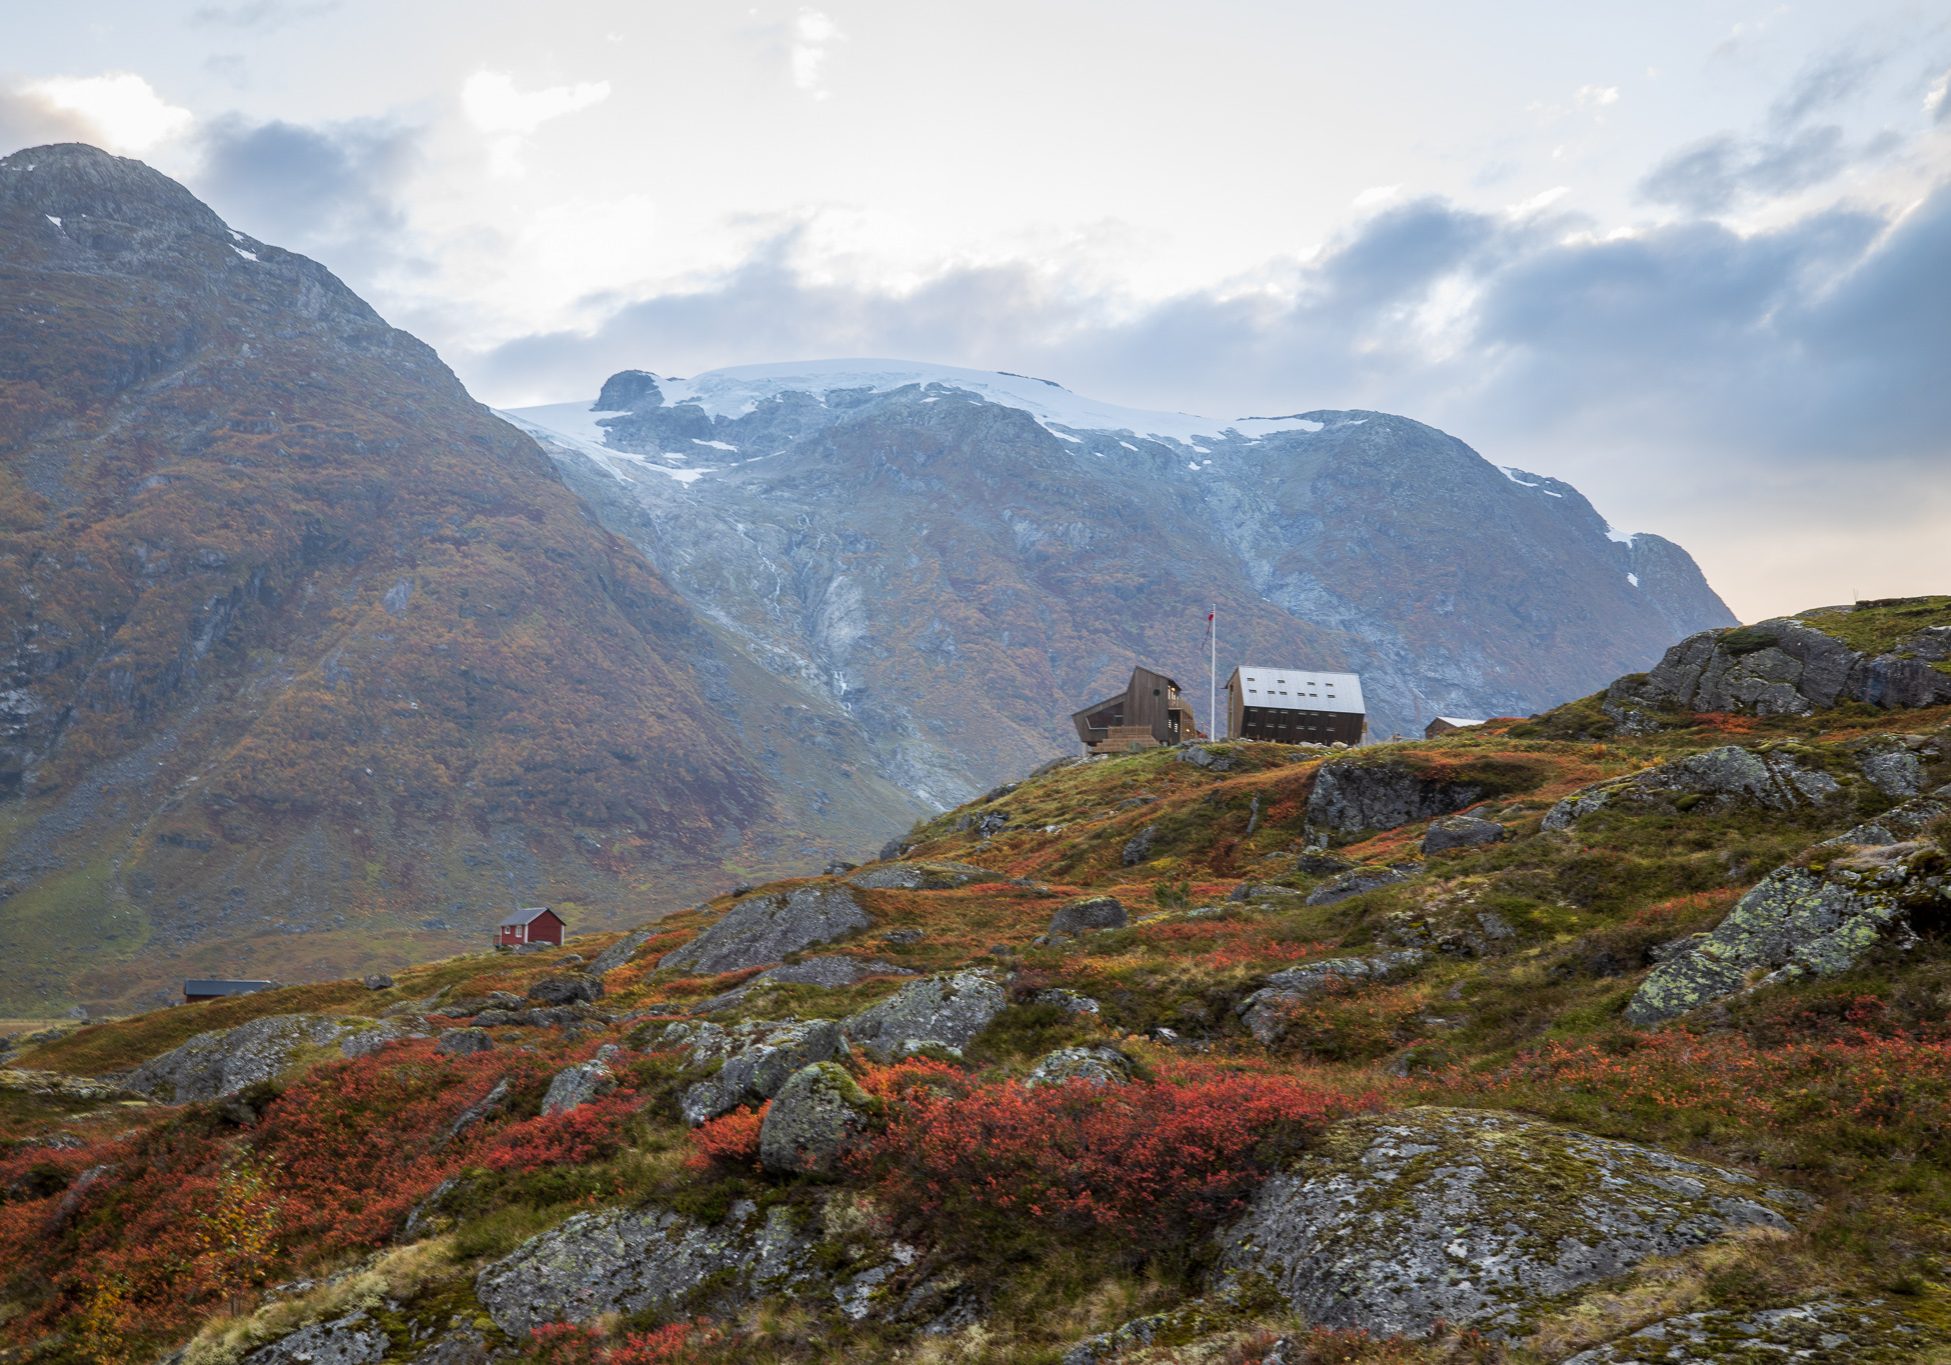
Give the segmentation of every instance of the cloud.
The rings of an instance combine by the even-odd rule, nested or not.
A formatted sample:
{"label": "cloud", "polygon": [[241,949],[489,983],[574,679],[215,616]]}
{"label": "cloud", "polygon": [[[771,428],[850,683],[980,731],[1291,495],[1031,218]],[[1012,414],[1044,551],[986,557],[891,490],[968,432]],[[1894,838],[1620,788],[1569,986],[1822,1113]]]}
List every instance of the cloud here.
{"label": "cloud", "polygon": [[1795,193],[1828,181],[1858,159],[1861,152],[1846,145],[1842,129],[1834,124],[1804,128],[1777,139],[1744,140],[1725,133],[1700,141],[1669,156],[1644,178],[1638,187],[1641,197],[1701,214],[1721,213],[1751,198],[1769,198]]}
{"label": "cloud", "polygon": [[192,21],[200,25],[271,31],[298,20],[328,14],[340,8],[343,0],[246,0],[231,5],[211,4],[200,6],[192,14]]}
{"label": "cloud", "polygon": [[403,208],[407,183],[420,161],[421,129],[380,119],[310,127],[281,121],[255,123],[231,115],[207,125],[198,136],[199,170],[188,178],[192,189],[231,223],[257,237],[319,257],[357,284],[413,261]]}
{"label": "cloud", "polygon": [[142,77],[125,71],[85,77],[58,77],[32,82],[0,101],[0,117],[27,127],[41,126],[71,140],[87,141],[119,153],[140,154],[188,132],[195,122],[191,111],[169,103]]}
{"label": "cloud", "polygon": [[100,130],[89,120],[74,110],[60,107],[38,94],[0,89],[0,155],[24,147],[60,142],[93,141],[101,136]]}
{"label": "cloud", "polygon": [[1925,111],[1934,123],[1951,122],[1951,69],[1946,69],[1927,92],[1924,103]]}
{"label": "cloud", "polygon": [[462,86],[461,101],[464,114],[475,127],[490,135],[490,165],[496,175],[515,175],[521,172],[521,154],[528,138],[544,124],[605,101],[612,91],[608,80],[522,90],[507,73],[483,69],[472,74]]}
{"label": "cloud", "polygon": [[1813,116],[1846,102],[1863,91],[1886,63],[1886,55],[1846,51],[1810,62],[1770,107],[1769,120],[1778,128],[1793,128]]}
{"label": "cloud", "polygon": [[793,82],[796,88],[817,100],[827,100],[831,93],[825,83],[825,69],[833,44],[844,40],[844,35],[828,15],[816,9],[802,8],[794,22],[789,59]]}

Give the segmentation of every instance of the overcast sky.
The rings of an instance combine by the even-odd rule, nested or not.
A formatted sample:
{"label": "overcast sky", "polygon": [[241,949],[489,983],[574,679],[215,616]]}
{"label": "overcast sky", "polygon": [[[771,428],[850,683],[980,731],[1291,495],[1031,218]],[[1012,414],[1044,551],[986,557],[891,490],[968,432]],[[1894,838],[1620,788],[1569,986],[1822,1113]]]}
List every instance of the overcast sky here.
{"label": "overcast sky", "polygon": [[75,137],[146,159],[191,186],[241,231],[321,258],[391,319],[434,344],[481,399],[501,406],[588,396],[619,367],[683,374],[724,364],[853,355],[894,356],[1036,373],[1110,401],[1227,416],[1366,406],[1443,426],[1492,458],[1574,481],[1620,529],[1661,531],[1687,546],[1744,619],[1853,598],[1951,589],[1951,5],[1653,0],[1617,5],[1090,0],[819,0],[819,5],[507,0],[93,0],[89,5],[10,7],[0,59],[0,150]]}

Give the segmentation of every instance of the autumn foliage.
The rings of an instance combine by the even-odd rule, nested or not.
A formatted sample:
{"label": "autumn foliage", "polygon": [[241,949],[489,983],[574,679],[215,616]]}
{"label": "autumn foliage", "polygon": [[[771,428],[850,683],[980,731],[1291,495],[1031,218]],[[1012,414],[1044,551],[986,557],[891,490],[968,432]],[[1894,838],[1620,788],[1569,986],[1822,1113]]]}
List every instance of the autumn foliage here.
{"label": "autumn foliage", "polygon": [[[1260,1181],[1335,1118],[1377,1105],[1374,1095],[1350,1097],[1296,1075],[1183,1066],[1156,1081],[1104,1087],[1079,1080],[1037,1088],[1006,1080],[957,1092],[903,1078],[884,1134],[861,1159],[890,1207],[937,1226],[1000,1227],[1021,1220],[1060,1234],[1110,1233],[1139,1247],[1179,1240],[1233,1212]],[[890,1090],[883,1080],[868,1089]]]}

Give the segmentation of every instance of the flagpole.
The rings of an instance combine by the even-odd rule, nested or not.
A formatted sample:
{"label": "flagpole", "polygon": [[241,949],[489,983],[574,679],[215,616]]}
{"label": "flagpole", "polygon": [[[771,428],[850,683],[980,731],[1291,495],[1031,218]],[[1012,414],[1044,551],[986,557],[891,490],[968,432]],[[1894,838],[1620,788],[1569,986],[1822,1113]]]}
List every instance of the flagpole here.
{"label": "flagpole", "polygon": [[1210,616],[1209,647],[1209,735],[1219,739],[1216,705],[1216,656],[1217,634],[1217,606],[1214,602]]}

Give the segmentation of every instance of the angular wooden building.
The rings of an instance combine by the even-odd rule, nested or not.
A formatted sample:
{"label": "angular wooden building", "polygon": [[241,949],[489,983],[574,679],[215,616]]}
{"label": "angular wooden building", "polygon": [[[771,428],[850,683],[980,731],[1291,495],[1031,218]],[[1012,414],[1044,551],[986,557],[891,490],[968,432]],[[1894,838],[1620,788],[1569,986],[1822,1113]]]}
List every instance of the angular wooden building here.
{"label": "angular wooden building", "polygon": [[1424,737],[1432,739],[1440,735],[1462,729],[1474,727],[1482,724],[1483,720],[1479,718],[1469,718],[1437,716],[1425,727]]}
{"label": "angular wooden building", "polygon": [[1072,718],[1079,738],[1088,754],[1122,753],[1176,743],[1198,737],[1194,714],[1175,679],[1141,666],[1134,669],[1125,691],[1075,712]]}
{"label": "angular wooden building", "polygon": [[1288,743],[1360,744],[1366,732],[1365,704],[1359,675],[1290,668],[1271,668],[1243,665],[1236,668],[1226,683],[1228,698],[1228,737]]}

